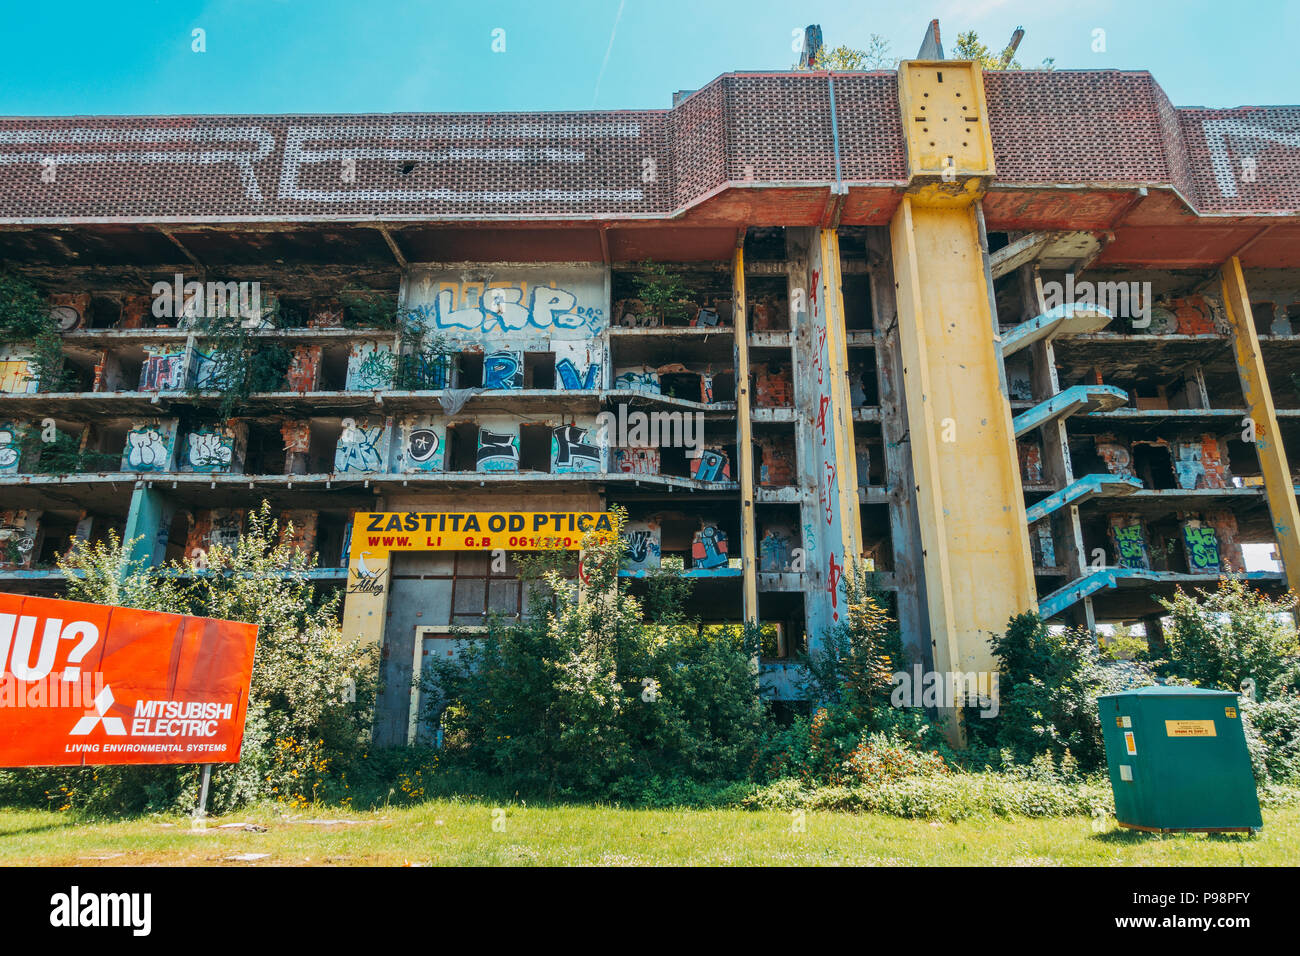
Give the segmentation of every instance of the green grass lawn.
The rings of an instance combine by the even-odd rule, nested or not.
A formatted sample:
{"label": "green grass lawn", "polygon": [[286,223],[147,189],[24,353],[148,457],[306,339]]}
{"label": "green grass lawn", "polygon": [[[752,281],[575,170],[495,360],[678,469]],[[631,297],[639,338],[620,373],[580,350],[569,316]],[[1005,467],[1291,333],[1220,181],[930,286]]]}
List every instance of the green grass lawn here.
{"label": "green grass lawn", "polygon": [[[434,800],[413,807],[346,813],[336,808],[288,812],[269,805],[210,820],[206,829],[194,829],[188,817],[144,816],[117,822],[87,820],[68,812],[0,810],[0,865],[512,865],[646,865],[669,864],[740,865],[1247,865],[1295,865],[1300,862],[1300,805],[1265,811],[1260,835],[1151,835],[1117,829],[1112,822],[1096,833],[1090,818],[988,819],[943,823],[826,812],[806,812],[801,833],[788,812],[731,810],[634,810],[572,805],[494,807],[488,803]],[[249,824],[265,830],[218,827],[228,823]],[[229,859],[247,854],[267,854],[250,862]],[[355,822],[324,825],[320,819]]]}

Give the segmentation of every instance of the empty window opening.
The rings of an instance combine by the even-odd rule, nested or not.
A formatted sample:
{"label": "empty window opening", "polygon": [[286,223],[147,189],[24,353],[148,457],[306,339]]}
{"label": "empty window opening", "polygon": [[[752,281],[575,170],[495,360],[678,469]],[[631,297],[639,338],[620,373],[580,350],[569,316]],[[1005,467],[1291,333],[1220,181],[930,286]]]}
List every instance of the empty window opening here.
{"label": "empty window opening", "polygon": [[1134,471],[1148,489],[1163,490],[1174,489],[1178,487],[1170,450],[1167,446],[1134,442],[1132,451]]}
{"label": "empty window opening", "polygon": [[477,467],[478,437],[479,425],[473,422],[459,422],[447,426],[447,459],[445,467],[446,471],[461,471],[474,472]]}
{"label": "empty window opening", "polygon": [[523,423],[520,427],[520,442],[519,467],[521,471],[531,471],[547,473],[551,472],[551,443],[553,426],[549,424]]}
{"label": "empty window opening", "polygon": [[286,452],[284,439],[278,424],[262,422],[250,422],[248,428],[245,464],[244,472],[248,474],[265,475],[284,474],[286,467]]}
{"label": "empty window opening", "polygon": [[346,386],[348,357],[348,347],[344,345],[333,345],[323,348],[319,371],[319,389],[323,391],[343,391]]}
{"label": "empty window opening", "polygon": [[874,329],[873,312],[873,303],[871,298],[869,277],[861,274],[843,276],[842,291],[844,307],[845,328],[849,331]]}

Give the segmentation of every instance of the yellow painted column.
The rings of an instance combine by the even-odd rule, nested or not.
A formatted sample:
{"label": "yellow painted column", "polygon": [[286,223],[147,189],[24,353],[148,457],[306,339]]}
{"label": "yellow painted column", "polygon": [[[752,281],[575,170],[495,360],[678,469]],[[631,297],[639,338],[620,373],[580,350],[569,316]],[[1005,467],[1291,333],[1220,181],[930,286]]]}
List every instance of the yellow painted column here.
{"label": "yellow painted column", "polygon": [[1255,429],[1255,444],[1260,464],[1279,553],[1287,576],[1288,588],[1300,595],[1300,513],[1285,449],[1281,440],[1274,403],[1267,378],[1243,273],[1238,258],[1234,256],[1222,268],[1221,276],[1226,313],[1233,335],[1237,367],[1249,418]]}
{"label": "yellow painted column", "polygon": [[738,479],[741,490],[741,549],[743,573],[743,613],[745,621],[759,621],[757,578],[759,559],[757,544],[755,508],[755,472],[754,468],[751,414],[747,309],[743,247],[744,233],[738,237],[733,259],[733,320],[735,340],[736,397],[738,428]]}
{"label": "yellow painted column", "polygon": [[390,575],[391,552],[387,548],[373,549],[366,546],[365,531],[366,513],[358,513],[355,517],[350,541],[348,571],[343,612],[342,629],[344,635],[353,640],[382,646],[387,616],[388,595],[391,586]]}
{"label": "yellow painted column", "polygon": [[839,473],[836,487],[846,570],[857,565],[861,559],[861,527],[856,466],[856,448],[852,416],[852,403],[847,370],[847,339],[843,300],[840,251],[837,229],[820,229],[819,242],[822,276],[820,294],[825,305],[827,338],[827,355],[831,402],[834,457]]}
{"label": "yellow painted column", "polygon": [[[975,207],[994,171],[980,68],[970,61],[904,61],[899,68],[900,105],[907,135],[910,186],[890,224],[899,327],[934,668],[944,674],[998,671],[989,639],[1004,632],[1010,617],[1038,607],[1010,404],[1004,390],[1000,351]],[[950,719],[949,736],[960,744],[964,736],[955,707],[940,709]]]}

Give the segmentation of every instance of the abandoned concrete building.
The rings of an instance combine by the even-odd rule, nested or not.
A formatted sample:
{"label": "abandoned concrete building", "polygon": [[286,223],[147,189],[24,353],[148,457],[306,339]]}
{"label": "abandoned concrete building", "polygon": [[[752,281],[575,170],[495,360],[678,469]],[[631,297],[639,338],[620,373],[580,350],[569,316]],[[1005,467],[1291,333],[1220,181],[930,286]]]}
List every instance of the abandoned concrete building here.
{"label": "abandoned concrete building", "polygon": [[[292,524],[295,544],[315,554],[320,585],[346,588],[345,631],[381,643],[390,690],[378,732],[392,742],[412,734],[411,678],[427,655],[445,653],[453,627],[482,628],[487,612],[518,613],[523,595],[515,564],[479,548],[398,551],[351,533],[357,514],[628,511],[629,578],[665,567],[696,579],[690,611],[708,624],[756,619],[770,626],[761,668],[767,694],[792,694],[789,662],[843,615],[845,569],[862,566],[891,601],[910,651],[934,670],[989,670],[988,635],[1033,606],[1055,623],[1158,622],[1157,596],[1236,574],[1275,594],[1300,584],[1295,461],[1300,460],[1300,107],[1175,108],[1150,73],[1116,71],[982,72],[968,61],[904,60],[897,72],[728,73],[661,110],[517,114],[0,118],[0,261],[47,297],[58,324],[64,369],[51,379],[30,341],[0,344],[0,588],[58,594],[63,582],[53,560],[73,539],[123,535],[151,562],[195,554],[235,533],[263,501]],[[220,358],[232,338],[280,357],[232,398]],[[1243,546],[1272,546],[1273,560],[1249,569]],[[213,342],[213,314],[238,316]],[[661,442],[656,422],[684,437]],[[623,427],[638,412],[650,428]]]}

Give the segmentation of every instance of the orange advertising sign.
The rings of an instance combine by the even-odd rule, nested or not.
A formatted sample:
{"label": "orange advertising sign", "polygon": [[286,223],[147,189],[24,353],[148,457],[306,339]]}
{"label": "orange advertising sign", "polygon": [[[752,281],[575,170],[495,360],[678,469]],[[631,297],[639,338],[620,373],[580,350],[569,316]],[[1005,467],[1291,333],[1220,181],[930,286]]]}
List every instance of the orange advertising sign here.
{"label": "orange advertising sign", "polygon": [[239,761],[258,626],[244,623],[53,599],[0,593],[0,767],[121,764],[230,763]]}

